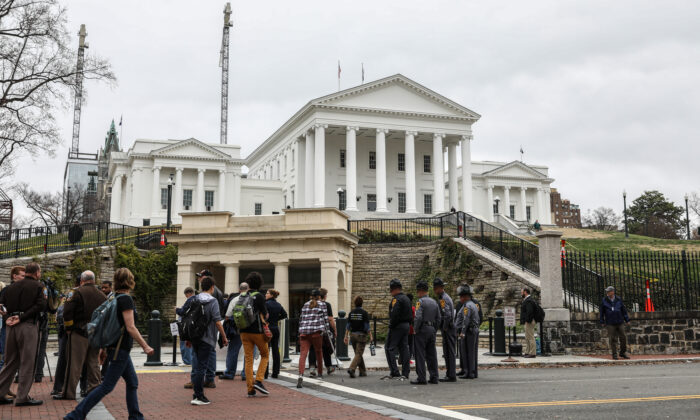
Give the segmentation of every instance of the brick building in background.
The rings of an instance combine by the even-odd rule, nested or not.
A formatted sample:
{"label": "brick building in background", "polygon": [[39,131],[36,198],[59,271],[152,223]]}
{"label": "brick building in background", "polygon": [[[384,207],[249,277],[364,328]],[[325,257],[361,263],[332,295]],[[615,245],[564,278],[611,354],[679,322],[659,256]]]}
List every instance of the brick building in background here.
{"label": "brick building in background", "polygon": [[554,224],[560,227],[567,227],[580,228],[582,227],[580,210],[579,205],[571,204],[569,200],[562,199],[561,194],[554,188],[552,188],[550,196],[552,220]]}

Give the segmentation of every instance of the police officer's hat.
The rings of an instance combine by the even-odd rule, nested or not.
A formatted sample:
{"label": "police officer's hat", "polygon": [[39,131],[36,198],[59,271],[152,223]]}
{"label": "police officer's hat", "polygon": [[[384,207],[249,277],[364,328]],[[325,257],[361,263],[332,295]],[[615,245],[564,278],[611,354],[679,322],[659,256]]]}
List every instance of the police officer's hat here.
{"label": "police officer's hat", "polygon": [[390,290],[398,289],[402,289],[402,285],[400,281],[397,279],[395,278],[390,281],[389,286]]}
{"label": "police officer's hat", "polygon": [[421,281],[416,284],[416,289],[420,291],[428,291],[429,289],[427,282]]}
{"label": "police officer's hat", "polygon": [[436,277],[433,282],[433,287],[437,287],[442,286],[443,288],[445,284],[444,282],[441,278],[437,277]]}
{"label": "police officer's hat", "polygon": [[459,296],[472,296],[472,291],[470,286],[466,285],[461,285],[463,286],[459,286],[457,292]]}

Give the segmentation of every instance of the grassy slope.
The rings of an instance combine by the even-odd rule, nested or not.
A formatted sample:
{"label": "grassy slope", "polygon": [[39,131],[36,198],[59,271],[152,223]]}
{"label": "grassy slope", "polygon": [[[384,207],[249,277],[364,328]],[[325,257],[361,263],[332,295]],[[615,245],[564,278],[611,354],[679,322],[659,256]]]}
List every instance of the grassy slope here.
{"label": "grassy slope", "polygon": [[629,234],[629,238],[625,238],[624,232],[616,232],[596,231],[584,229],[560,228],[559,230],[563,232],[563,238],[567,240],[567,249],[590,252],[591,251],[619,250],[632,251],[679,251],[683,250],[696,252],[700,252],[700,241],[674,240],[659,239],[638,235]]}

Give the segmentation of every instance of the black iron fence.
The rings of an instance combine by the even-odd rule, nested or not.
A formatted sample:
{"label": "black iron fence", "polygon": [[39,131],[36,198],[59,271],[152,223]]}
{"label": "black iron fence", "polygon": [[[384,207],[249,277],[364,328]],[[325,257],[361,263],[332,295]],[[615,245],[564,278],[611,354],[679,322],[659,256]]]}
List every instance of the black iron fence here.
{"label": "black iron fence", "polygon": [[430,241],[450,237],[459,237],[470,240],[503,259],[507,260],[539,276],[539,251],[538,246],[489,223],[463,212],[456,212],[433,217],[423,217],[407,219],[382,219],[348,220],[348,231],[357,235],[361,243],[381,243]]}
{"label": "black iron fence", "polygon": [[608,285],[615,287],[617,293],[624,301],[630,311],[645,311],[647,307],[647,285],[651,303],[656,311],[687,310],[700,310],[700,252],[644,252],[608,251],[589,253],[568,251],[562,265],[563,284],[566,304],[572,310],[585,312],[598,311]]}
{"label": "black iron fence", "polygon": [[93,222],[89,223],[56,226],[40,226],[0,231],[0,259],[14,258],[28,256],[117,244],[132,244],[141,249],[154,249],[160,247],[161,234],[175,233],[179,231],[179,227],[164,228],[156,226],[138,227],[106,222]]}

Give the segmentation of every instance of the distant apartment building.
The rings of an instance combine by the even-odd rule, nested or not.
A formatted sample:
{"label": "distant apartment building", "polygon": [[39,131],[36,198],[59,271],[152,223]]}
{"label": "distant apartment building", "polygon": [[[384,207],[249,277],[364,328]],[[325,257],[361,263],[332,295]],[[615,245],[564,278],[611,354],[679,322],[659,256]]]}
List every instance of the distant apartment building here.
{"label": "distant apartment building", "polygon": [[551,208],[552,220],[554,224],[560,227],[566,227],[581,228],[581,217],[579,205],[571,204],[569,200],[562,199],[561,195],[556,188],[552,188],[550,196],[551,202]]}

